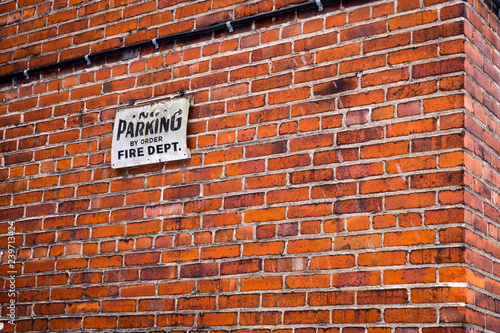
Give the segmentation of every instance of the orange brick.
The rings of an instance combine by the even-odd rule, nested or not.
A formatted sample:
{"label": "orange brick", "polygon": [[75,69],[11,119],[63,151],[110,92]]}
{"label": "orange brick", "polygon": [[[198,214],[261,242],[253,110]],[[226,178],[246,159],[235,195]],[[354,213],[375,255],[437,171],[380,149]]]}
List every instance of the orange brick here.
{"label": "orange brick", "polygon": [[320,310],[316,311],[312,310],[308,310],[306,311],[286,311],[283,316],[283,320],[284,324],[288,325],[293,324],[314,324],[329,323],[329,312],[325,310]]}
{"label": "orange brick", "polygon": [[409,323],[407,322],[416,323],[432,323],[436,321],[437,317],[436,310],[429,308],[421,308],[417,309],[389,309],[384,312],[384,317],[387,322],[404,323]]}
{"label": "orange brick", "polygon": [[388,270],[384,272],[384,284],[399,284],[404,283],[408,284],[415,283],[428,283],[436,281],[436,269],[432,268],[425,268],[421,269],[410,269],[392,270]]}

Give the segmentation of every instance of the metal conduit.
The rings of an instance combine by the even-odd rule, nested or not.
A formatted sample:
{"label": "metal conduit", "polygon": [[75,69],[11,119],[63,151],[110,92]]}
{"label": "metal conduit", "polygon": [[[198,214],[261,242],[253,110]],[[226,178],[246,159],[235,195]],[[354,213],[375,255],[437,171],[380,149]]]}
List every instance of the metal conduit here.
{"label": "metal conduit", "polygon": [[271,18],[300,10],[316,7],[319,11],[323,10],[323,5],[336,2],[340,0],[315,0],[296,5],[250,16],[218,24],[189,31],[177,33],[162,37],[146,41],[117,48],[86,55],[34,68],[8,74],[0,76],[0,82],[10,80],[19,77],[24,77],[29,78],[29,75],[52,69],[71,65],[76,63],[87,62],[89,65],[93,59],[146,46],[154,45],[156,49],[159,48],[159,44],[168,42],[184,38],[192,37],[207,33],[224,30],[233,31],[233,27],[240,26],[262,19]]}
{"label": "metal conduit", "polygon": [[497,7],[496,10],[497,8],[497,13],[496,13],[499,18],[500,18],[500,0],[492,0],[496,6]]}

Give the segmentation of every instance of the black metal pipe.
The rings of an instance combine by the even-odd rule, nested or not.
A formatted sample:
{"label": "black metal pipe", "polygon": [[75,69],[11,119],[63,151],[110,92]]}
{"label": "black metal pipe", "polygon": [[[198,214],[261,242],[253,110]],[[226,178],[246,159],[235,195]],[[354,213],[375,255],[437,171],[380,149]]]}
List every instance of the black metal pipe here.
{"label": "black metal pipe", "polygon": [[497,13],[496,13],[499,18],[500,18],[500,0],[492,0],[496,6]]}
{"label": "black metal pipe", "polygon": [[159,44],[184,38],[193,37],[206,33],[224,30],[234,27],[243,25],[267,18],[271,18],[297,11],[314,7],[320,9],[321,6],[339,1],[339,0],[315,0],[275,10],[246,17],[222,23],[219,23],[211,26],[178,33],[153,39],[153,40],[141,42],[113,49],[103,51],[74,58],[51,64],[45,65],[31,69],[7,74],[0,76],[0,82],[10,80],[14,78],[28,76],[48,70],[86,61],[113,54],[147,46],[152,46],[155,40]]}

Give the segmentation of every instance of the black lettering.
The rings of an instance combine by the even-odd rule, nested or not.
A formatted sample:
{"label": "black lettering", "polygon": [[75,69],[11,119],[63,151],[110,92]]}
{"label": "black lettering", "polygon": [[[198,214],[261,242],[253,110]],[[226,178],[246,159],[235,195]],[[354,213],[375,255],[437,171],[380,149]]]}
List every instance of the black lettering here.
{"label": "black lettering", "polygon": [[119,161],[125,154],[126,152],[125,150],[121,150],[119,151],[118,152],[118,157]]}
{"label": "black lettering", "polygon": [[136,126],[135,133],[135,135],[136,137],[140,135],[142,136],[143,134],[144,126],[145,126],[143,122],[138,122]]}
{"label": "black lettering", "polygon": [[[172,142],[172,144],[175,152],[176,151],[178,150],[177,147],[178,142]],[[179,149],[180,151],[180,148]]]}
{"label": "black lettering", "polygon": [[144,152],[143,147],[140,147],[137,149],[138,157],[144,156]]}
{"label": "black lettering", "polygon": [[164,151],[166,154],[171,147],[170,143],[166,143],[162,146],[164,146]]}
{"label": "black lettering", "polygon": [[127,123],[127,122],[121,119],[120,118],[118,125],[117,140],[121,139],[120,138],[120,135],[124,133],[126,129]]}
{"label": "black lettering", "polygon": [[155,153],[155,149],[154,146],[148,146],[148,153],[149,155],[153,155]]}
{"label": "black lettering", "polygon": [[156,150],[158,154],[159,154],[163,153],[163,149],[162,145],[156,145]]}
{"label": "black lettering", "polygon": [[134,157],[136,157],[136,150],[134,149],[130,149],[129,152],[131,158]]}
{"label": "black lettering", "polygon": [[156,134],[155,132],[154,134],[153,128],[154,120],[150,122],[148,122],[146,123],[145,130],[145,135]]}
{"label": "black lettering", "polygon": [[159,133],[166,132],[170,131],[169,130],[169,124],[170,120],[164,117],[162,117],[160,121],[160,126]]}
{"label": "black lettering", "polygon": [[128,137],[130,135],[131,138],[135,137],[134,136],[134,128],[133,123],[130,122],[128,125],[127,130],[125,137]]}
{"label": "black lettering", "polygon": [[171,121],[170,128],[172,131],[176,131],[176,130],[180,129],[181,125],[182,119],[181,117],[176,117],[176,115],[180,115],[182,112],[182,110],[179,110],[173,114],[172,117]]}

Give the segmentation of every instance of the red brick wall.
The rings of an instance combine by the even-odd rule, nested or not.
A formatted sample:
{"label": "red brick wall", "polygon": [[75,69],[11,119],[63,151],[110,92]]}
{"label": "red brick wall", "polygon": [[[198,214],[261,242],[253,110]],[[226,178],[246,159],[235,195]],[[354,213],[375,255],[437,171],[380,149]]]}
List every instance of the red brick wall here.
{"label": "red brick wall", "polygon": [[[500,332],[500,248],[499,244],[500,122],[500,56],[499,19],[480,2],[402,0],[398,1],[361,1],[329,5],[322,12],[312,9],[260,21],[234,30],[163,45],[157,52],[152,46],[55,70],[0,84],[0,210],[2,245],[6,249],[9,222],[15,226],[17,331],[195,332],[360,333]],[[71,0],[47,2],[22,0],[0,3],[0,75],[50,63],[292,5],[301,1],[95,1]],[[110,168],[111,133],[116,109],[132,102],[173,96],[183,90],[194,97],[187,134],[192,156],[190,160],[115,170]],[[2,314],[9,314],[8,252],[3,253]]]}
{"label": "red brick wall", "polygon": [[499,135],[500,131],[500,41],[498,33],[498,20],[481,2],[473,2],[466,12],[467,22],[465,32],[466,40],[464,45],[467,58],[465,65],[466,111],[464,115],[465,141],[464,160],[465,172],[465,203],[467,208],[465,218],[466,227],[465,238],[466,249],[465,258],[467,265],[466,276],[473,294],[470,309],[466,315],[469,323],[495,331],[500,329],[499,307],[500,283],[499,247],[500,233],[498,229],[500,221],[499,211],[500,163],[499,153],[500,149]]}

